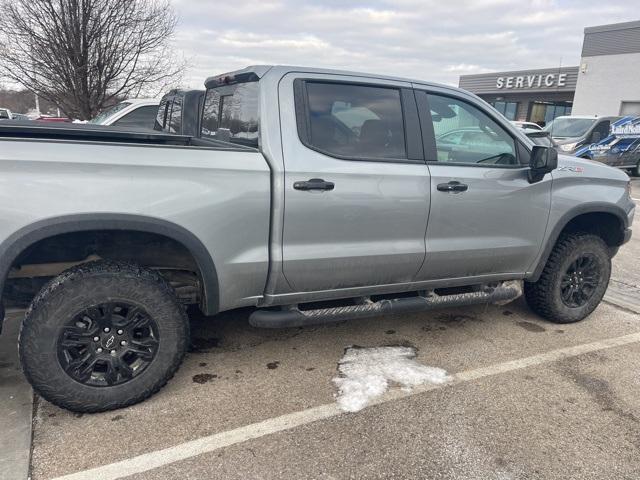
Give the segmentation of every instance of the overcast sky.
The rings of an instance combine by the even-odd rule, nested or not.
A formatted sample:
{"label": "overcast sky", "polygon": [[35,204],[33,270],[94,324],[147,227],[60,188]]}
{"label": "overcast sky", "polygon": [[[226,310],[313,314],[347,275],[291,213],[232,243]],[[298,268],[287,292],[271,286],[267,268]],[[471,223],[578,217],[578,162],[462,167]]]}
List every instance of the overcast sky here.
{"label": "overcast sky", "polygon": [[192,64],[183,81],[185,86],[201,87],[206,76],[227,72],[253,64],[281,64],[330,67],[410,77],[458,85],[458,76],[462,74],[579,64],[584,27],[640,19],[637,0],[375,0],[362,1],[318,0],[172,0],[181,19],[175,44]]}

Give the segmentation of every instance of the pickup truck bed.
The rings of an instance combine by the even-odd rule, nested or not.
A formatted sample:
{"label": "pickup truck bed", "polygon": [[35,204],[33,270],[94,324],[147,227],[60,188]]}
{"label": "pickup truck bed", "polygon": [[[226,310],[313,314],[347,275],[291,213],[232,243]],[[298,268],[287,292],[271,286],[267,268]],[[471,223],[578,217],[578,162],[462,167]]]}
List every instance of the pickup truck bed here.
{"label": "pickup truck bed", "polygon": [[13,139],[28,139],[119,143],[190,146],[206,146],[223,150],[253,150],[245,147],[233,145],[213,139],[202,139],[184,135],[180,135],[148,129],[124,129],[112,126],[86,124],[50,123],[27,121],[0,120],[0,138]]}

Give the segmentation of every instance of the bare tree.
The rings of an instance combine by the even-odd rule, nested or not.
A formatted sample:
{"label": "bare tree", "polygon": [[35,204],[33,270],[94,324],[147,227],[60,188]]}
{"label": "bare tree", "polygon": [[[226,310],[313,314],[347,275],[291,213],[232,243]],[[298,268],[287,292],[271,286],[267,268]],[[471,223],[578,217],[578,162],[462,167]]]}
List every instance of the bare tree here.
{"label": "bare tree", "polygon": [[119,98],[158,94],[162,89],[178,82],[184,68],[184,60],[177,61],[170,47],[177,20],[169,0],[0,0],[0,74],[59,106],[66,115],[72,118],[89,119]]}

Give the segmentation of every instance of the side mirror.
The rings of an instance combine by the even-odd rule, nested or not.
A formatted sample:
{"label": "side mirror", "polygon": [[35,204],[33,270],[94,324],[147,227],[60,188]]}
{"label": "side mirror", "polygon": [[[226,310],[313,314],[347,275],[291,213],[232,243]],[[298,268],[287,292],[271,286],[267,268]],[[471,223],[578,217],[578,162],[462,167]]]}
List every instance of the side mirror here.
{"label": "side mirror", "polygon": [[601,134],[600,132],[593,132],[591,136],[591,141],[592,143],[596,143],[600,141],[602,139]]}
{"label": "side mirror", "polygon": [[558,155],[555,148],[538,145],[534,145],[530,157],[530,169],[528,173],[528,178],[530,183],[534,183],[540,181],[544,176],[546,174],[557,168],[558,162]]}

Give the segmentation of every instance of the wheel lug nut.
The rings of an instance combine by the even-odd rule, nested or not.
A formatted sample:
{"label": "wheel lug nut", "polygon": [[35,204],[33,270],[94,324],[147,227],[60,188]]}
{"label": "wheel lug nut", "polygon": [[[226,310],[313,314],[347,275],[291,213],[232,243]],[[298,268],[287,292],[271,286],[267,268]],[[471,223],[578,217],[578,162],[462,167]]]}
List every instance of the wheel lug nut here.
{"label": "wheel lug nut", "polygon": [[102,330],[106,333],[109,333],[110,332],[110,328],[108,327],[106,327]]}
{"label": "wheel lug nut", "polygon": [[113,357],[114,356],[116,355],[116,350],[111,350],[110,353]]}
{"label": "wheel lug nut", "polygon": [[98,353],[102,353],[103,349],[99,347],[99,348],[96,349],[97,354]]}
{"label": "wheel lug nut", "polygon": [[122,341],[119,343],[123,346],[127,345],[127,342],[123,340],[124,341]]}
{"label": "wheel lug nut", "polygon": [[123,333],[123,330],[121,329],[120,329],[116,332],[120,335],[124,334]]}
{"label": "wheel lug nut", "polygon": [[92,339],[96,342],[97,342],[101,339],[97,336]]}

